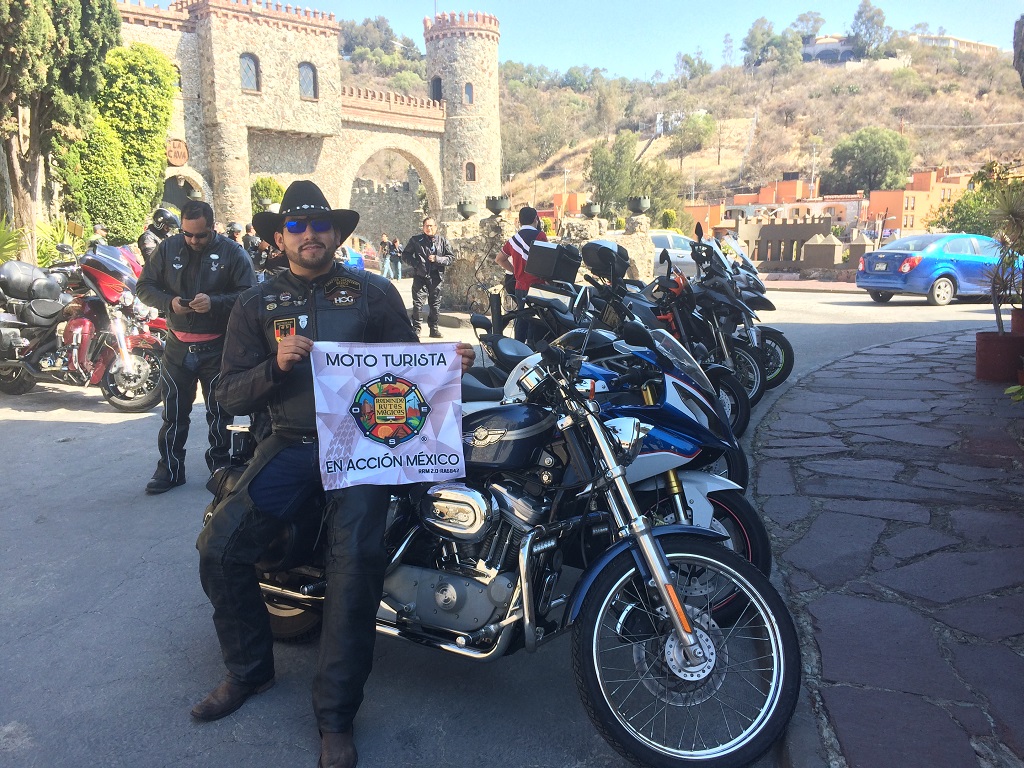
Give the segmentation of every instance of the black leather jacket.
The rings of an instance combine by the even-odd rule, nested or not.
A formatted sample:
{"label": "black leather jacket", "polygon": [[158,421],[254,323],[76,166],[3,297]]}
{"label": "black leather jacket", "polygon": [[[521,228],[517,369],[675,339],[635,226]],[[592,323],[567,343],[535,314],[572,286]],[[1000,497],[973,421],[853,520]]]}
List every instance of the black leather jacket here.
{"label": "black leather jacket", "polygon": [[[204,250],[197,254],[188,249],[183,236],[179,233],[164,240],[151,258],[147,259],[137,285],[137,295],[142,302],[165,313],[170,330],[191,333],[224,333],[231,310],[239,294],[257,283],[251,260],[240,245],[221,235],[215,235]],[[204,313],[191,312],[179,315],[171,311],[171,300],[178,295],[187,303],[199,293],[206,293],[211,299],[211,311]]]}
{"label": "black leather jacket", "polygon": [[148,261],[156,251],[160,244],[168,235],[164,230],[155,228],[155,225],[150,224],[139,237],[137,243],[144,261]]}
{"label": "black leather jacket", "polygon": [[[411,237],[402,253],[402,260],[412,268],[415,276],[440,279],[443,274],[444,268],[449,265],[455,260],[455,256],[449,243],[445,238],[439,235],[432,237],[424,233]],[[431,254],[435,255],[437,261],[432,262],[428,259]]]}
{"label": "black leather jacket", "polygon": [[241,415],[256,412],[269,404],[274,432],[289,435],[315,435],[316,421],[311,364],[307,358],[283,373],[276,365],[278,335],[295,333],[318,341],[346,341],[370,343],[419,341],[407,316],[401,296],[388,279],[360,270],[353,270],[336,263],[331,272],[308,282],[286,270],[242,294],[230,315],[222,360],[221,377],[217,390],[218,401],[230,414]]}

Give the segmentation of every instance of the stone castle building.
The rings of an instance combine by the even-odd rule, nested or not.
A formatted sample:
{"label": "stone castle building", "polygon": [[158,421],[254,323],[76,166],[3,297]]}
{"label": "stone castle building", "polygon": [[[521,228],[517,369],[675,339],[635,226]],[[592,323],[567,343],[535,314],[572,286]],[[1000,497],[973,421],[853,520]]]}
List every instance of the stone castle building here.
{"label": "stone castle building", "polygon": [[[360,167],[377,152],[393,151],[409,162],[426,191],[428,209],[446,220],[454,218],[457,203],[466,199],[482,205],[485,196],[501,194],[498,64],[499,22],[493,15],[478,13],[447,13],[423,20],[430,99],[353,87],[341,83],[340,26],[333,15],[265,0],[173,0],[167,9],[145,6],[145,0],[118,0],[124,44],[147,43],[167,54],[180,73],[180,89],[169,134],[169,162],[164,198],[184,200],[189,192],[211,201],[219,221],[251,220],[250,184],[257,176],[272,176],[283,185],[304,177],[318,183],[334,206],[353,206],[353,189]],[[381,232],[361,229],[356,234],[375,244]],[[403,240],[420,229],[395,234]]]}

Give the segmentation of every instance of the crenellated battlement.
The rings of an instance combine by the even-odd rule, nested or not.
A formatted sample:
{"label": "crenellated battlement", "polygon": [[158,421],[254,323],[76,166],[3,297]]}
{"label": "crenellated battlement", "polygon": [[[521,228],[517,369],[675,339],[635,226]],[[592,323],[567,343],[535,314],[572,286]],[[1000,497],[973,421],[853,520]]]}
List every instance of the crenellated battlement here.
{"label": "crenellated battlement", "polygon": [[500,37],[500,26],[497,17],[491,14],[478,12],[460,13],[439,14],[433,19],[424,17],[424,36],[427,43],[449,37],[477,37],[486,38],[497,42]]}
{"label": "crenellated battlement", "polygon": [[340,27],[333,14],[269,0],[173,0],[166,10],[153,5],[147,7],[145,0],[115,0],[123,21],[127,23],[190,30],[194,28],[194,21],[207,18],[226,18],[271,27],[301,29],[319,34],[335,36],[339,34]]}
{"label": "crenellated battlement", "polygon": [[406,96],[402,94],[351,86],[341,86],[340,95],[347,98],[361,100],[367,102],[377,102],[383,105],[388,105],[408,109],[422,109],[443,117],[445,109],[444,103],[424,98]]}

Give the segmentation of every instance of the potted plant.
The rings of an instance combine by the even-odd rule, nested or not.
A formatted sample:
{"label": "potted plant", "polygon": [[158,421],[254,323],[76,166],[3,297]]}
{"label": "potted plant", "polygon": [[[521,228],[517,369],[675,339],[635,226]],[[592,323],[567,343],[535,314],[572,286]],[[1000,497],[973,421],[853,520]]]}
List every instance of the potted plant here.
{"label": "potted plant", "polygon": [[1014,311],[1021,315],[1021,294],[1024,281],[1024,184],[1016,182],[1006,184],[994,192],[993,206],[990,213],[997,229],[996,237],[1000,244],[1000,260],[990,271],[990,289],[997,330],[977,332],[976,337],[976,378],[983,380],[1005,382],[1017,381],[1018,360],[1024,355],[1024,315],[1017,319],[1019,333],[1007,333],[1002,316],[1003,304],[1011,305],[1011,332],[1013,328]]}
{"label": "potted plant", "polygon": [[627,208],[633,213],[637,215],[642,214],[650,208],[651,205],[650,196],[635,196],[627,198]]}
{"label": "potted plant", "polygon": [[503,211],[508,210],[510,206],[510,198],[506,195],[502,195],[498,196],[490,196],[486,197],[485,204],[486,208],[495,216],[499,215]]}
{"label": "potted plant", "polygon": [[476,204],[470,201],[463,200],[458,202],[457,206],[457,210],[464,220],[467,220],[476,214],[478,210],[478,208]]}

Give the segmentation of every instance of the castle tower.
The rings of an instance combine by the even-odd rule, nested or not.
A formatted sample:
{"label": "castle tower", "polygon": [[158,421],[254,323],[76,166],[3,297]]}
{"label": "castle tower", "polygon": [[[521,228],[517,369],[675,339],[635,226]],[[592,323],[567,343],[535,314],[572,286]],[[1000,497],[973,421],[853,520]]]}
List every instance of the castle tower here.
{"label": "castle tower", "polygon": [[482,211],[486,196],[501,195],[501,145],[499,111],[498,45],[500,36],[498,20],[494,15],[473,12],[440,14],[433,19],[424,18],[424,34],[426,53],[426,69],[430,99],[446,101],[446,125],[442,144],[443,208],[440,216],[443,221],[455,218],[457,204],[464,200],[476,203]]}

